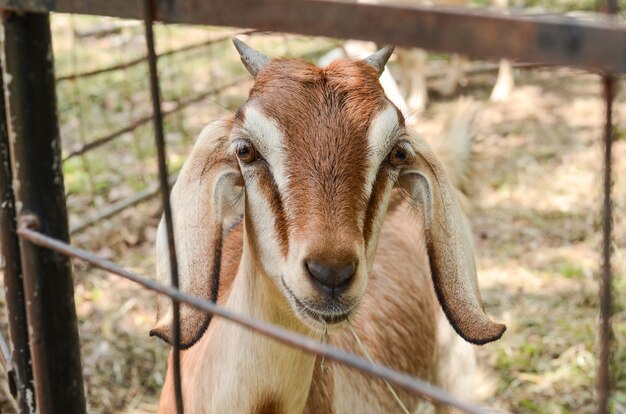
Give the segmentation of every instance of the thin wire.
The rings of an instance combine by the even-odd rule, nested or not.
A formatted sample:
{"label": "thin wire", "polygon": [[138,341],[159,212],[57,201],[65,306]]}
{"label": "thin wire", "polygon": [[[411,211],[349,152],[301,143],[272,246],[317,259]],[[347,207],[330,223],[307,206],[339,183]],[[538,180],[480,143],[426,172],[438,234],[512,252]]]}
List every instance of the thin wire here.
{"label": "thin wire", "polygon": [[[143,56],[131,60],[110,66],[89,71],[78,73],[74,72],[70,74],[57,77],[57,82],[61,82],[73,79],[85,78],[111,72],[127,69],[145,62],[147,58]],[[200,49],[219,42],[230,40],[233,36],[254,34],[258,32],[258,30],[250,29],[248,30],[232,32],[216,38],[183,46],[177,49],[171,49],[158,55],[158,57],[163,57],[186,52],[192,51],[196,49]]]}
{"label": "thin wire", "polygon": [[[374,364],[373,360],[370,356],[365,347],[362,343],[355,330],[349,318],[348,321],[348,326],[351,333],[355,339],[360,350],[371,363]],[[410,414],[410,412],[399,397],[394,389],[390,383],[385,379],[383,379],[386,386],[392,395],[399,406],[405,414]]]}
{"label": "thin wire", "polygon": [[[132,132],[138,128],[154,120],[154,114],[141,117],[134,122],[116,131],[94,140],[83,146],[69,151],[63,160],[64,161],[106,144],[120,137],[125,134]],[[199,103],[207,99],[219,105],[219,103],[210,99],[210,96],[221,92],[231,87],[236,86],[244,82],[249,81],[249,76],[242,76],[232,81],[209,90],[187,98],[181,99],[179,104],[172,108],[161,112],[164,117],[168,116],[182,110],[191,105]]]}
{"label": "thin wire", "polygon": [[[78,129],[77,134],[81,144],[83,146],[87,144],[85,130],[81,91],[78,85],[78,78],[73,78],[72,83],[72,89],[73,107],[78,109],[76,117],[77,117]],[[88,178],[90,198],[89,204],[99,213],[99,206],[97,202],[96,185],[92,168],[86,153],[81,154],[81,165],[87,174]],[[78,61],[77,53],[78,45],[76,33],[75,15],[70,15],[70,26],[72,34],[72,72],[77,73]]]}
{"label": "thin wire", "polygon": [[473,403],[462,401],[440,388],[423,380],[389,368],[369,362],[364,359],[348,353],[331,345],[324,344],[309,337],[266,322],[240,315],[217,304],[182,292],[170,286],[164,285],[155,280],[129,271],[116,264],[101,258],[96,255],[29,228],[36,224],[36,217],[26,215],[20,218],[17,233],[21,238],[27,240],[36,245],[47,248],[64,255],[79,259],[99,268],[134,282],[148,289],[162,294],[210,314],[221,317],[290,346],[298,348],[305,352],[325,357],[338,363],[354,368],[371,376],[387,380],[391,383],[404,389],[414,395],[419,396],[433,402],[455,407],[466,412],[474,414],[495,413],[495,410],[479,406]]}
{"label": "thin wire", "polygon": [[[171,284],[173,288],[177,289],[179,285],[179,279],[172,213],[169,196],[168,168],[167,164],[164,132],[156,53],[154,41],[153,18],[156,12],[154,0],[144,0],[145,33],[153,109],[154,118],[155,140],[157,151],[161,194],[165,220],[170,264]],[[173,316],[173,351],[174,388],[176,403],[176,410],[178,414],[183,414],[182,384],[180,372],[180,309],[178,300],[172,298]]]}
{"label": "thin wire", "polygon": [[[137,83],[141,83],[143,87],[144,79],[136,79],[138,76],[132,76],[133,70],[127,70],[124,77],[125,81],[125,88],[130,93],[126,93],[125,97],[128,107],[126,111],[128,123],[127,125],[132,125],[136,110],[135,95],[133,89]],[[138,164],[140,172],[139,177],[144,185],[148,185],[146,162],[144,141],[138,138],[143,136],[141,134],[137,134],[132,137],[131,141],[134,154]],[[130,41],[123,41],[123,55],[128,56],[130,51]],[[131,39],[134,35],[133,28],[128,31]],[[125,34],[123,28],[122,35]]]}

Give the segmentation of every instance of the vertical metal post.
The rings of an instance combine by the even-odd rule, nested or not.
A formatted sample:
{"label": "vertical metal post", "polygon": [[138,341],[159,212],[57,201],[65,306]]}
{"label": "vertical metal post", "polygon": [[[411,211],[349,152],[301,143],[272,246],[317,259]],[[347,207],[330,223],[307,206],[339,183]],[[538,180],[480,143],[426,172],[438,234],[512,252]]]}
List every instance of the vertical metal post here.
{"label": "vertical metal post", "polygon": [[[155,134],[159,172],[159,181],[167,235],[172,287],[177,289],[179,285],[179,280],[177,259],[172,212],[169,193],[169,175],[166,154],[166,148],[158,73],[157,58],[154,41],[153,22],[156,11],[156,0],[144,0],[145,32],[153,109]],[[174,391],[176,403],[176,414],[183,414],[184,410],[182,394],[182,381],[180,371],[180,304],[176,299],[172,299],[174,328],[173,333],[173,347],[172,354],[174,375]]]}
{"label": "vertical metal post", "polygon": [[600,321],[599,350],[599,362],[597,383],[598,399],[598,414],[609,414],[610,406],[612,378],[610,367],[612,330],[611,325],[612,303],[612,268],[611,264],[613,215],[611,198],[612,184],[612,108],[615,78],[611,75],[603,75],[604,98],[606,105],[605,121],[603,139],[603,190],[602,223],[603,228],[602,241],[602,253],[600,291]]}
{"label": "vertical metal post", "polygon": [[18,239],[16,233],[15,211],[8,132],[4,95],[4,86],[2,73],[0,70],[0,87],[2,91],[0,96],[0,240],[5,265],[4,272],[4,286],[7,305],[10,337],[12,344],[12,370],[8,373],[10,388],[14,393],[20,413],[33,413],[35,409],[34,390],[29,342],[22,272]]}
{"label": "vertical metal post", "polygon": [[[598,405],[597,414],[608,414],[611,410],[611,397],[613,380],[611,370],[611,345],[613,333],[611,324],[612,306],[613,299],[612,294],[613,278],[611,261],[612,247],[613,214],[612,197],[612,160],[613,126],[612,114],[615,89],[615,75],[607,73],[602,76],[603,94],[605,105],[605,119],[603,135],[603,190],[602,213],[602,249],[601,276],[599,296],[600,302],[599,363],[597,381]],[[616,0],[600,0],[600,11],[609,14],[616,14],[618,9]]]}
{"label": "vertical metal post", "polygon": [[[40,232],[64,241],[69,239],[62,170],[59,130],[57,120],[53,55],[48,14],[25,13],[4,15],[6,62],[4,76],[7,89],[8,120],[17,216],[33,216]],[[27,304],[28,325],[35,383],[37,410],[41,413],[86,413],[77,322],[75,310],[70,262],[68,258],[20,239],[20,248]]]}

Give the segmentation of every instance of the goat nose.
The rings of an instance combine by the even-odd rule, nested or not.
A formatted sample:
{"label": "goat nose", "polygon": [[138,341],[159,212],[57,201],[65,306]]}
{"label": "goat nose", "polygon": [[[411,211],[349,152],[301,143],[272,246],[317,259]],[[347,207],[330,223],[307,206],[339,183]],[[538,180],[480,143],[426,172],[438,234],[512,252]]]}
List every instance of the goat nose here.
{"label": "goat nose", "polygon": [[328,294],[332,293],[339,294],[343,292],[349,285],[355,273],[356,267],[356,262],[353,261],[337,265],[336,264],[330,265],[318,262],[314,260],[306,260],[305,263],[309,274],[314,284],[324,292]]}

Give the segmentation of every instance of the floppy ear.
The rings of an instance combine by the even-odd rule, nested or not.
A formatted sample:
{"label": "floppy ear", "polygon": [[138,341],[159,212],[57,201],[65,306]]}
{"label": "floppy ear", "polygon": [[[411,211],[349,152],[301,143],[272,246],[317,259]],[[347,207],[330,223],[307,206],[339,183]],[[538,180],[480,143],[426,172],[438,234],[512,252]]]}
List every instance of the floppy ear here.
{"label": "floppy ear", "polygon": [[[230,122],[221,121],[219,125],[211,124],[202,131],[189,158],[185,163],[172,190],[171,199],[179,274],[179,289],[186,293],[215,302],[218,296],[223,228],[223,223],[230,215],[239,214],[234,207],[243,192],[241,175],[235,157],[228,153]],[[211,319],[209,315],[185,304],[180,304],[181,349],[185,349],[193,345],[204,333]],[[155,326],[150,332],[150,336],[157,336],[171,344],[173,336],[173,312],[171,298],[160,295],[157,302],[157,321]],[[163,218],[157,233],[157,277],[162,284],[171,284],[167,236]]]}
{"label": "floppy ear", "polygon": [[446,175],[442,166],[424,140],[412,131],[410,138],[415,153],[413,162],[400,173],[399,184],[410,196],[412,202],[423,207],[425,223],[425,236],[431,274],[438,299],[449,321],[459,335],[469,342],[476,344],[482,344],[499,339],[506,329],[505,325],[492,322],[484,311],[478,288],[471,236],[471,232],[458,202],[455,189]]}

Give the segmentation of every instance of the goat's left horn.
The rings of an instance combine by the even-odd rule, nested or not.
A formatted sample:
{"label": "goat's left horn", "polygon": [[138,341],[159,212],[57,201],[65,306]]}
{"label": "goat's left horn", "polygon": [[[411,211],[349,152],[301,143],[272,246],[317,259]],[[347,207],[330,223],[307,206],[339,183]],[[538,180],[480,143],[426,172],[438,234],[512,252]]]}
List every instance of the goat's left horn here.
{"label": "goat's left horn", "polygon": [[260,72],[263,67],[269,63],[271,59],[267,56],[245,44],[244,42],[236,38],[232,38],[233,42],[236,48],[240,55],[241,60],[244,65],[249,72],[251,74],[255,77]]}
{"label": "goat's left horn", "polygon": [[383,73],[385,66],[393,52],[396,46],[388,45],[366,58],[363,60],[378,71],[379,75]]}

